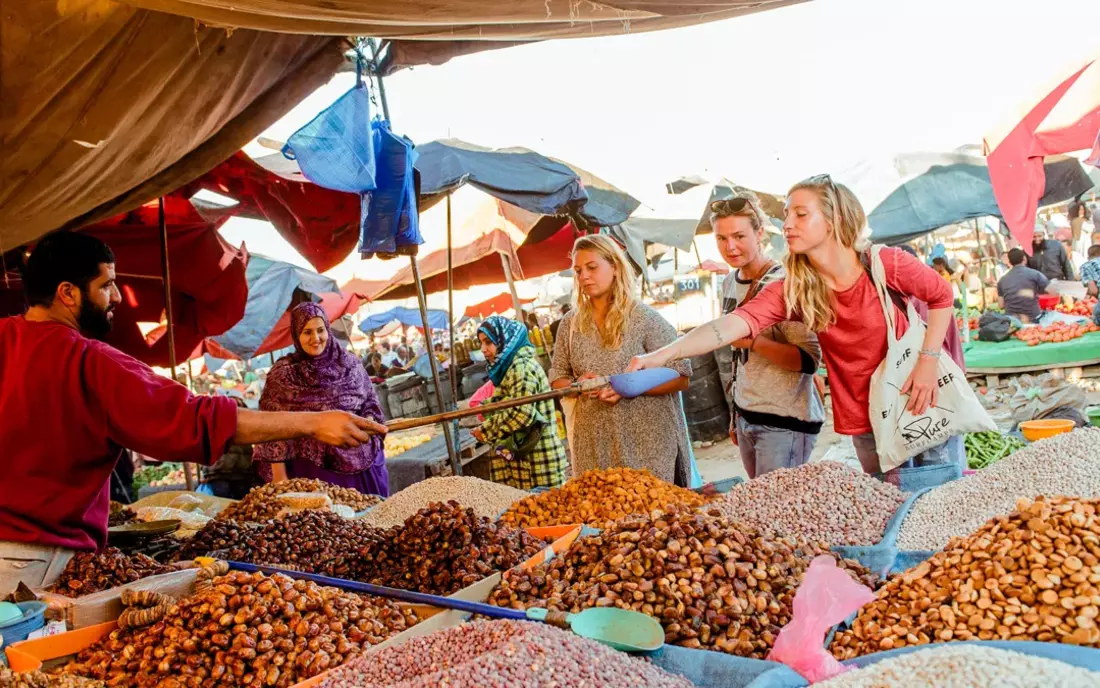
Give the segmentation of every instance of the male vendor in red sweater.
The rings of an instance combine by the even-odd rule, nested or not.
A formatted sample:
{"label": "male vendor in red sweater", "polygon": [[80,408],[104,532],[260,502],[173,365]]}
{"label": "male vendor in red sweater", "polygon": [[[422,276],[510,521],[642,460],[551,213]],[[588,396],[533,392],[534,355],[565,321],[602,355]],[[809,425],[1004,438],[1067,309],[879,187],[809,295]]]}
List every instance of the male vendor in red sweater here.
{"label": "male vendor in red sweater", "polygon": [[354,446],[387,429],[371,420],[341,411],[310,413],[263,412],[239,409],[232,398],[195,395],[129,356],[97,340],[109,331],[115,308],[121,300],[115,281],[114,257],[108,246],[98,239],[78,233],[56,233],[41,240],[30,257],[22,276],[29,309],[25,315],[0,319],[0,596],[6,596],[21,580],[33,588],[52,584],[75,551],[100,549],[106,542],[110,474],[123,446],[164,461],[185,461],[210,464],[224,454],[229,445],[310,437],[335,446]]}

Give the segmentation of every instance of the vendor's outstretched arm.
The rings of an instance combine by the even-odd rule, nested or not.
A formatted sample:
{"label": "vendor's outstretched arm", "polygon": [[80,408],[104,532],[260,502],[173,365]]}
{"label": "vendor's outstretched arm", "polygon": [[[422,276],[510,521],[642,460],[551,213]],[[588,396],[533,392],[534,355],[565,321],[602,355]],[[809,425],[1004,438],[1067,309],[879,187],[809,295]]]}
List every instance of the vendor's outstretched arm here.
{"label": "vendor's outstretched arm", "polygon": [[713,351],[734,341],[751,335],[751,330],[747,322],[734,312],[698,327],[670,344],[650,353],[633,358],[627,370],[632,371],[665,366],[669,361],[700,355]]}
{"label": "vendor's outstretched arm", "polygon": [[306,412],[280,412],[239,409],[237,417],[237,428],[232,440],[234,444],[253,444],[309,437],[330,445],[341,447],[357,447],[369,441],[372,434],[386,434],[387,428],[373,420],[342,411]]}

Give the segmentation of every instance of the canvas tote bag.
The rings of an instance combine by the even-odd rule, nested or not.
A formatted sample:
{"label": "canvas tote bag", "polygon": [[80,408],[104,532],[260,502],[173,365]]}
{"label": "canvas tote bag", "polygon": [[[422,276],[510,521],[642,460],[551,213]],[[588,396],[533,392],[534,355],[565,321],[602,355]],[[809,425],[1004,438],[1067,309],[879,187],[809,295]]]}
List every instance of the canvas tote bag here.
{"label": "canvas tote bag", "polygon": [[871,250],[871,274],[887,324],[888,352],[870,379],[869,413],[882,473],[888,471],[929,448],[942,444],[952,436],[984,431],[996,431],[996,425],[975,396],[959,366],[945,352],[938,360],[938,399],[935,407],[930,407],[923,414],[913,415],[906,408],[910,395],[901,393],[901,389],[916,364],[925,336],[926,326],[910,302],[907,306],[909,327],[901,339],[897,338],[893,303],[888,293],[885,271],[880,255],[881,245],[872,245]]}

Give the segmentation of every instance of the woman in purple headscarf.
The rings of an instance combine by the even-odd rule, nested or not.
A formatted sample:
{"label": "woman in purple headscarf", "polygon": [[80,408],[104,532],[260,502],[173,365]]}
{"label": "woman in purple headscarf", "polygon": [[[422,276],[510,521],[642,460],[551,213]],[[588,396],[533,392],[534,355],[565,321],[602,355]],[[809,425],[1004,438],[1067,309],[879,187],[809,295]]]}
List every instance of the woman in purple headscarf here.
{"label": "woman in purple headscarf", "polygon": [[[344,410],[382,423],[384,419],[374,388],[359,359],[341,347],[332,335],[327,317],[319,305],[308,302],[296,306],[291,312],[291,332],[295,352],[280,359],[270,370],[260,401],[261,411],[311,411]],[[355,448],[334,448],[309,438],[255,445],[253,457],[265,482],[273,480],[272,463],[285,463],[287,477],[319,479],[332,484],[356,489],[364,493],[388,497],[388,477],[385,462],[382,435],[371,435],[369,441]]]}

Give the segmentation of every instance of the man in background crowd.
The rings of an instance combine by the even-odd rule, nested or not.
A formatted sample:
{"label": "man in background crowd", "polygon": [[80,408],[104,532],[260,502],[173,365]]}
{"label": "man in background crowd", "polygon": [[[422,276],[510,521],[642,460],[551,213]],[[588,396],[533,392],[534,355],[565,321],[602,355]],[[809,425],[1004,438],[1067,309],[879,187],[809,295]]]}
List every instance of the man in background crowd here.
{"label": "man in background crowd", "polygon": [[1036,225],[1033,237],[1033,254],[1027,261],[1029,267],[1040,272],[1049,280],[1063,280],[1072,281],[1074,277],[1074,270],[1064,246],[1058,241],[1049,238],[1045,225]]}
{"label": "man in background crowd", "polygon": [[[1093,244],[1088,251],[1088,256],[1089,260],[1084,263],[1081,268],[1081,279],[1085,288],[1088,296],[1100,298],[1100,242]],[[1100,324],[1100,301],[1093,309],[1092,318],[1096,324]]]}
{"label": "man in background crowd", "polygon": [[1008,252],[1009,261],[1012,267],[997,284],[998,302],[1007,314],[1027,323],[1036,323],[1041,315],[1038,296],[1050,290],[1050,280],[1042,273],[1025,265],[1028,259],[1021,248],[1013,248]]}

